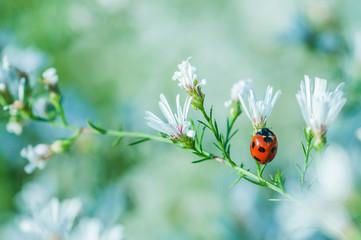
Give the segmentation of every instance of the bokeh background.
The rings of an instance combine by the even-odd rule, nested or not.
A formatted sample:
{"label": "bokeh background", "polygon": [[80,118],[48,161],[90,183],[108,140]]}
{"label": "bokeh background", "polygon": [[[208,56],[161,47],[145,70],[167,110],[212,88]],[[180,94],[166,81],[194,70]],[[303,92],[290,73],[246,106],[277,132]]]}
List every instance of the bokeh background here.
{"label": "bokeh background", "polygon": [[[156,134],[144,121],[144,111],[149,110],[159,115],[158,103],[159,93],[164,93],[174,107],[176,94],[180,93],[183,100],[186,96],[171,79],[180,62],[192,55],[191,63],[197,67],[199,78],[207,78],[207,85],[202,88],[206,95],[206,106],[214,105],[215,116],[223,127],[227,114],[224,103],[230,96],[230,88],[239,79],[252,78],[256,95],[261,98],[268,84],[283,92],[267,123],[277,135],[280,147],[276,158],[264,171],[268,175],[279,169],[285,173],[286,185],[291,193],[298,194],[298,172],[295,164],[303,161],[302,144],[304,123],[295,97],[304,74],[326,78],[332,91],[340,82],[344,82],[348,100],[337,121],[329,128],[328,137],[329,146],[324,156],[314,154],[315,161],[309,172],[310,180],[322,197],[310,194],[308,206],[314,206],[318,213],[304,206],[290,206],[285,203],[267,201],[278,196],[269,191],[242,181],[231,189],[229,185],[237,178],[230,169],[216,162],[190,164],[196,158],[190,153],[163,143],[149,142],[128,148],[129,139],[124,139],[115,149],[111,145],[113,138],[84,133],[70,150],[51,159],[45,169],[28,175],[22,170],[27,161],[19,156],[20,150],[28,144],[49,143],[58,138],[71,135],[70,131],[30,121],[21,136],[6,133],[5,126],[9,116],[1,112],[0,145],[0,238],[5,239],[16,230],[18,216],[26,212],[27,199],[53,196],[63,199],[78,197],[84,203],[83,215],[101,219],[106,226],[121,223],[128,239],[342,239],[337,229],[353,232],[360,231],[361,201],[361,134],[358,130],[361,126],[361,2],[356,0],[334,1],[284,1],[280,0],[262,1],[246,0],[240,1],[132,0],[1,0],[0,5],[0,54],[8,56],[11,63],[35,76],[39,76],[47,67],[55,67],[58,72],[65,111],[70,124],[86,127],[86,120],[101,123],[103,127],[117,129],[121,123],[126,130]],[[249,153],[249,145],[252,128],[246,116],[242,115],[235,124],[240,131],[233,140],[232,156],[238,162],[243,161],[247,167],[254,169],[255,165]],[[200,119],[201,115],[193,110],[190,114],[193,119]],[[210,135],[206,135],[209,148],[212,148]]]}

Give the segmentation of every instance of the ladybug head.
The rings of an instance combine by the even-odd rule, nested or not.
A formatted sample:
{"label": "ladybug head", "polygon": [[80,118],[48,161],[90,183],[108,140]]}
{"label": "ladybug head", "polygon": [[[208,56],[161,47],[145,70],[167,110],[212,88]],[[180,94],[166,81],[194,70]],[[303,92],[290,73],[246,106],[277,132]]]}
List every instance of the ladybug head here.
{"label": "ladybug head", "polygon": [[271,136],[275,134],[267,128],[262,128],[256,133],[256,135],[267,136]]}

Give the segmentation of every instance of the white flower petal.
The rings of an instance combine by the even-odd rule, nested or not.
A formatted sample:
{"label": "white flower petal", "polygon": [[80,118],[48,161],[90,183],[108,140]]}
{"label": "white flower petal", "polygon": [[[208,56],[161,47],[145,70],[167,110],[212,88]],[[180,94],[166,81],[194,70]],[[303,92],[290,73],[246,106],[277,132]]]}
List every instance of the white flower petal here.
{"label": "white flower petal", "polygon": [[37,165],[32,163],[28,163],[24,168],[24,171],[28,174],[30,174],[34,172],[34,171],[37,167]]}
{"label": "white flower petal", "polygon": [[25,90],[26,80],[25,78],[21,78],[20,81],[18,89],[18,99],[22,102],[26,99],[24,99],[25,97]]}
{"label": "white flower petal", "polygon": [[182,63],[178,65],[178,67],[180,71],[176,71],[171,79],[175,81],[178,80],[179,82],[179,86],[184,89],[188,91],[195,89],[200,85],[204,85],[206,84],[206,80],[204,79],[200,81],[196,86],[195,81],[197,79],[196,68],[189,63],[190,58],[192,57],[188,57],[186,61],[182,61]]}
{"label": "white flower petal", "polygon": [[10,63],[8,59],[7,55],[4,55],[2,61],[2,68],[7,71],[10,69]]}
{"label": "white flower petal", "polygon": [[328,126],[332,123],[339,113],[346,102],[345,95],[343,91],[344,83],[339,84],[333,92],[329,92],[327,89],[327,80],[319,78],[315,78],[315,84],[313,90],[313,81],[305,74],[305,80],[301,82],[300,87],[300,91],[296,95],[296,97],[301,109],[302,115],[306,123],[312,130],[317,137],[319,137],[326,132]]}
{"label": "white flower petal", "polygon": [[191,130],[190,130],[187,132],[187,136],[193,138],[195,135],[195,131]]}
{"label": "white flower petal", "polygon": [[238,95],[238,97],[241,103],[243,111],[245,112],[247,116],[250,120],[252,123],[252,119],[249,113],[245,103],[242,97],[240,96],[242,95]]}
{"label": "white flower petal", "polygon": [[37,168],[42,169],[44,168],[46,164],[46,160],[50,158],[52,154],[50,146],[46,144],[39,144],[34,147],[33,148],[30,144],[28,147],[22,149],[20,153],[21,156],[29,161],[28,165],[26,165],[24,169],[27,173],[31,173]]}
{"label": "white flower petal", "polygon": [[246,114],[254,126],[258,128],[266,125],[266,122],[269,116],[270,115],[275,104],[279,98],[281,94],[281,92],[279,89],[273,97],[273,88],[270,86],[268,86],[265,92],[263,99],[258,101],[257,100],[254,92],[251,88],[248,93],[248,99],[249,109],[247,109],[246,105],[241,95],[239,94],[238,93],[238,97],[241,103],[243,109]]}
{"label": "white flower petal", "polygon": [[176,120],[175,119],[172,111],[164,95],[162,93],[160,96],[161,101],[159,102],[159,106],[163,114],[167,119],[170,123],[175,124],[176,124]]}
{"label": "white flower petal", "polygon": [[54,198],[50,202],[45,205],[38,205],[32,209],[32,218],[23,220],[20,225],[23,232],[32,233],[38,235],[39,239],[53,239],[54,235],[60,239],[65,239],[72,227],[76,217],[79,213],[81,209],[81,202],[77,199],[72,199],[59,203],[59,200]]}
{"label": "white flower petal", "polygon": [[47,80],[51,85],[57,85],[58,83],[58,75],[56,73],[56,69],[54,68],[50,68],[45,71],[44,70],[43,77],[43,78]]}
{"label": "white flower petal", "polygon": [[159,106],[163,114],[167,118],[168,123],[164,122],[152,113],[147,111],[144,118],[148,120],[147,124],[152,128],[160,132],[165,133],[175,139],[179,137],[184,134],[187,134],[189,129],[191,125],[189,121],[187,121],[187,116],[191,101],[191,98],[186,98],[183,108],[180,104],[179,96],[178,94],[176,98],[177,110],[177,114],[174,114],[171,109],[164,95],[162,93],[160,96],[161,101],[159,102]]}

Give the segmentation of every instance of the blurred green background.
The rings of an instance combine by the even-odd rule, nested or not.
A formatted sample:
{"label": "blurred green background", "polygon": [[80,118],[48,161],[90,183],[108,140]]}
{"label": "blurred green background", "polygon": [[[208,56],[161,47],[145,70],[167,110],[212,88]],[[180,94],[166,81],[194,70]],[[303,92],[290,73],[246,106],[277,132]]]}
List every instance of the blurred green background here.
{"label": "blurred green background", "polygon": [[[191,63],[198,68],[198,77],[208,79],[204,89],[207,107],[214,105],[215,116],[224,127],[227,114],[224,103],[229,97],[231,87],[238,79],[251,78],[258,98],[262,97],[267,84],[283,92],[267,123],[277,135],[280,147],[276,159],[264,170],[267,175],[274,173],[278,168],[284,171],[291,194],[297,191],[298,174],[295,163],[301,163],[303,158],[300,142],[303,138],[304,123],[295,97],[304,74],[326,78],[332,90],[341,82],[345,82],[348,102],[328,133],[330,145],[340,146],[349,156],[352,173],[352,192],[342,204],[356,220],[361,213],[360,158],[361,146],[355,131],[361,127],[360,95],[361,91],[361,39],[356,36],[361,33],[361,2],[356,0],[342,1],[250,1],[246,1],[130,0],[1,0],[0,5],[0,49],[2,55],[7,54],[10,60],[24,67],[34,64],[34,74],[39,74],[48,67],[56,67],[60,79],[59,84],[64,97],[64,108],[70,123],[86,127],[86,119],[101,123],[105,128],[117,129],[121,122],[126,130],[154,133],[145,123],[144,112],[148,110],[160,115],[157,103],[161,92],[175,105],[175,94],[182,92],[171,79],[180,62],[192,55]],[[28,144],[49,143],[57,138],[69,136],[71,132],[37,123],[29,123],[20,137],[5,132],[6,115],[2,113],[0,147],[0,234],[6,231],[22,208],[17,200],[27,184],[38,182],[59,198],[80,197],[85,203],[85,215],[99,217],[107,224],[122,223],[128,239],[338,239],[324,227],[304,230],[301,235],[291,237],[282,223],[289,220],[278,217],[280,204],[266,200],[276,196],[270,191],[242,182],[232,188],[227,188],[236,178],[228,168],[216,162],[190,164],[196,156],[166,144],[151,142],[127,148],[128,139],[113,149],[109,137],[84,134],[71,150],[50,160],[45,170],[27,176],[23,170],[26,161],[19,156],[20,150]],[[235,125],[241,130],[233,140],[232,156],[238,162],[243,161],[249,169],[255,167],[249,152],[251,124],[243,114]],[[190,114],[194,120],[202,116],[193,110]],[[185,98],[185,93],[181,93],[181,99]]]}

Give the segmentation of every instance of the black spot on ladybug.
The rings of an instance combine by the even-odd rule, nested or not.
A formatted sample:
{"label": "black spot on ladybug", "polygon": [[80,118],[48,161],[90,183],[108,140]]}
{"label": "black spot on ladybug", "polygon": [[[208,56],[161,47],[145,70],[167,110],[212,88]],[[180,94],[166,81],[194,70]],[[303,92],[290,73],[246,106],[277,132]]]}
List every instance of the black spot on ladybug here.
{"label": "black spot on ladybug", "polygon": [[275,152],[277,148],[275,147],[274,146],[271,150],[272,154],[273,153]]}
{"label": "black spot on ladybug", "polygon": [[260,148],[259,146],[258,151],[264,153],[265,152],[265,148],[261,147]]}
{"label": "black spot on ladybug", "polygon": [[275,134],[267,128],[262,128],[255,134],[263,136],[271,136]]}
{"label": "black spot on ladybug", "polygon": [[252,157],[258,162],[262,161],[255,156]]}
{"label": "black spot on ladybug", "polygon": [[252,148],[256,147],[255,146],[255,142],[253,140],[252,144]]}
{"label": "black spot on ladybug", "polygon": [[263,142],[270,143],[272,142],[272,138],[268,136],[266,136],[266,138],[265,136],[263,140],[265,141]]}

